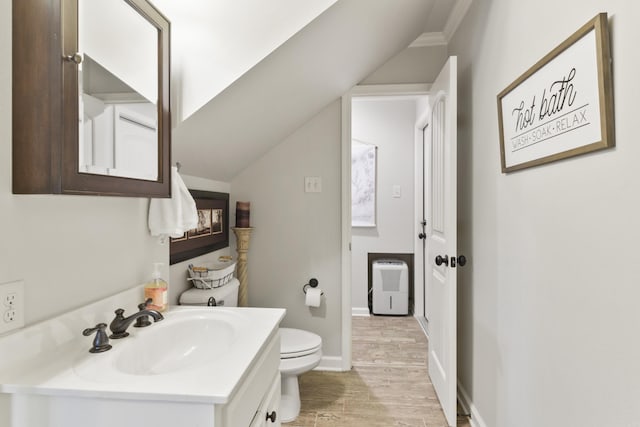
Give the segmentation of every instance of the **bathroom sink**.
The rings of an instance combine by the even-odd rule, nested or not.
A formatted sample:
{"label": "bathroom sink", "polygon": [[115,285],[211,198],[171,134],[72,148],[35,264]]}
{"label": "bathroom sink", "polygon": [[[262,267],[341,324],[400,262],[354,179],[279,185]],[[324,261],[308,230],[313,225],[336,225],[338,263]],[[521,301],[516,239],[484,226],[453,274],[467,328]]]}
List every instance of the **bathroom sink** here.
{"label": "bathroom sink", "polygon": [[170,319],[147,327],[145,331],[140,333],[124,347],[115,360],[115,367],[121,372],[134,375],[158,375],[197,367],[205,363],[214,363],[217,357],[229,350],[236,335],[233,323],[226,317],[208,310],[213,313],[201,312]]}
{"label": "bathroom sink", "polygon": [[[125,307],[125,317],[135,312],[136,302],[142,299],[142,287],[136,287],[92,304],[0,337],[0,394],[19,396],[22,408],[21,416],[33,421],[18,424],[41,426],[75,425],[67,420],[78,416],[79,407],[91,419],[101,419],[100,426],[125,425],[179,425],[182,419],[210,419],[214,413],[212,405],[226,405],[233,399],[251,397],[257,383],[267,385],[279,366],[279,324],[286,310],[273,308],[170,306],[163,314],[164,320],[143,328],[128,327],[129,336],[122,339],[110,339],[111,349],[101,353],[89,353],[94,338],[82,335],[83,328],[112,320],[116,308]],[[103,414],[122,414],[122,422],[106,423]],[[44,410],[31,410],[31,400]],[[54,423],[49,420],[55,413],[60,419]],[[130,418],[133,413],[140,415],[136,423]],[[4,412],[0,410],[0,426],[2,422]],[[243,422],[226,425],[248,425]],[[205,425],[188,422],[184,425]],[[151,418],[161,422],[146,422]]]}
{"label": "bathroom sink", "polygon": [[204,365],[215,365],[217,360],[231,352],[243,329],[247,326],[248,319],[241,312],[206,308],[191,308],[167,312],[163,321],[157,322],[145,328],[129,327],[130,337],[112,341],[113,349],[101,354],[82,353],[76,360],[72,369],[80,376],[89,380],[110,382],[115,379],[133,376],[143,377],[169,375],[183,372],[196,371]]}

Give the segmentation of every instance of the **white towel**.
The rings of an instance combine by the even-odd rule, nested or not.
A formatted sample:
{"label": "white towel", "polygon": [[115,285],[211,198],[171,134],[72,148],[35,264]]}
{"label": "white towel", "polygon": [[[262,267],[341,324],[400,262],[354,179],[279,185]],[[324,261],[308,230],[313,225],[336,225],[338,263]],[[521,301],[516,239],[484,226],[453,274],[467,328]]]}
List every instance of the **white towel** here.
{"label": "white towel", "polygon": [[171,180],[172,178],[171,191],[172,197],[162,199],[152,198],[150,202],[148,222],[149,228],[152,236],[160,236],[163,240],[168,236],[175,238],[182,237],[186,231],[196,228],[198,223],[198,218],[196,204],[179,174],[176,167],[171,167]]}

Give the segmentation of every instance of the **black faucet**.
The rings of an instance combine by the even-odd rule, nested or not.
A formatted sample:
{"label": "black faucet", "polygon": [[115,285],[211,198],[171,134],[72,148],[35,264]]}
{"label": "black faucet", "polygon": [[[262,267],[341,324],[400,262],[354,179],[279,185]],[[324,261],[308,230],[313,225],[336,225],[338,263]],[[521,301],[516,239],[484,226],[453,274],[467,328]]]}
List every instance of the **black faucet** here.
{"label": "black faucet", "polygon": [[142,316],[151,316],[155,322],[165,319],[164,318],[161,313],[155,310],[145,309],[139,311],[126,318],[123,316],[124,310],[120,308],[115,311],[116,317],[112,321],[109,326],[112,333],[109,338],[118,339],[126,337],[130,334],[126,330],[133,321]]}

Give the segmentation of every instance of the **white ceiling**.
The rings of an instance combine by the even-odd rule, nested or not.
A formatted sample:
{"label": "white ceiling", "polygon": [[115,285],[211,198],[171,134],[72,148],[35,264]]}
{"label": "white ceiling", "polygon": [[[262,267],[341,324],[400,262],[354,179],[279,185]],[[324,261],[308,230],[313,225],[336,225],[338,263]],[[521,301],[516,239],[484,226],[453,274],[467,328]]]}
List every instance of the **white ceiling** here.
{"label": "white ceiling", "polygon": [[[215,180],[228,181],[310,119],[324,107],[338,98],[394,55],[408,46],[423,33],[444,34],[457,4],[471,0],[338,0],[300,30],[247,71],[176,127],[173,134],[173,161],[182,163],[181,173]],[[207,44],[206,40],[197,40],[191,48],[201,49],[200,43]],[[316,11],[331,2],[317,3]],[[309,17],[306,15],[298,21],[297,26]],[[155,0],[158,4],[167,0]]]}
{"label": "white ceiling", "polygon": [[172,110],[174,124],[178,124],[191,115],[320,14],[337,0],[271,0],[267,1],[245,0],[188,0],[184,1],[166,0],[153,0],[153,2],[171,22],[172,72]]}

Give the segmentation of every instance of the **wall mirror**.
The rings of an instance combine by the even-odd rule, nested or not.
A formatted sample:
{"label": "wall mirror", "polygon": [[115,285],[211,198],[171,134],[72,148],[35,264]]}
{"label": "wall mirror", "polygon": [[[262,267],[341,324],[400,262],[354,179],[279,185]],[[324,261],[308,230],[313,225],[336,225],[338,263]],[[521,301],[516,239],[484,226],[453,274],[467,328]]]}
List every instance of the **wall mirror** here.
{"label": "wall mirror", "polygon": [[[59,0],[36,3],[13,0],[13,76],[14,80],[13,103],[14,193],[57,193],[155,197],[170,197],[170,191],[169,24],[168,20],[147,0]],[[33,35],[33,28],[39,28],[43,31]]]}
{"label": "wall mirror", "polygon": [[158,179],[158,72],[157,29],[126,1],[83,0],[78,3],[78,53],[82,59],[78,67],[79,113],[79,172],[136,178],[154,181]]}

